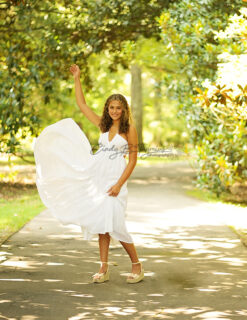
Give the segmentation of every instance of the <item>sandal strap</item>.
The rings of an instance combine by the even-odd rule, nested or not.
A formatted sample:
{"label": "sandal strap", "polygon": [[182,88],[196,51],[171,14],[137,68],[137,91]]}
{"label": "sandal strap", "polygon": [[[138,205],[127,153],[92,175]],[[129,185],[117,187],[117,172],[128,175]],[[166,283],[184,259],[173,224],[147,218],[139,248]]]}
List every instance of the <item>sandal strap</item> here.
{"label": "sandal strap", "polygon": [[139,277],[141,275],[139,274],[131,273],[127,276],[132,277],[135,279]]}
{"label": "sandal strap", "polygon": [[134,264],[138,264],[142,262],[140,262],[139,261],[135,263],[131,263]]}
{"label": "sandal strap", "polygon": [[96,274],[92,275],[92,277],[99,276],[101,276],[105,274],[106,273],[94,273]]}

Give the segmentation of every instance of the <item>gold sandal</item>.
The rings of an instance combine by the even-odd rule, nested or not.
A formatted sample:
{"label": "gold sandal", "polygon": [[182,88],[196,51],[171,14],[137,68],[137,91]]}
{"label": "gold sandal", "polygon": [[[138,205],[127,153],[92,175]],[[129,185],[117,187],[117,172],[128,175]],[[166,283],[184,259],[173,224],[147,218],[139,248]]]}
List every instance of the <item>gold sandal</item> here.
{"label": "gold sandal", "polygon": [[[93,282],[101,283],[106,281],[109,280],[109,266],[108,264],[107,271],[104,273],[96,273],[92,276],[93,278]],[[104,263],[109,263],[107,262],[101,262],[101,266]]]}
{"label": "gold sandal", "polygon": [[137,263],[133,263],[131,264],[136,264],[140,263],[141,265],[141,272],[139,274],[133,273],[127,274],[131,277],[133,278],[127,278],[127,283],[136,283],[141,281],[144,277],[144,270],[142,266],[142,263],[140,262],[135,262]]}

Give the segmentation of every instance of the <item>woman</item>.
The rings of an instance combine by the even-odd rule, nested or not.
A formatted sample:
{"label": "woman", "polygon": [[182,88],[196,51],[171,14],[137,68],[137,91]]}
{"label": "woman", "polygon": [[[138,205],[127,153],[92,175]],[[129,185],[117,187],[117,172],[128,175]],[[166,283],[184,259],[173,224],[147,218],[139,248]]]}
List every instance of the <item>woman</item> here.
{"label": "woman", "polygon": [[[137,254],[132,238],[126,229],[125,220],[125,212],[127,204],[127,181],[136,164],[138,147],[137,134],[135,127],[131,123],[131,113],[126,99],[120,94],[113,94],[106,100],[102,117],[98,116],[92,109],[87,106],[80,83],[80,68],[76,65],[71,65],[70,72],[74,75],[76,99],[78,105],[84,115],[102,131],[99,140],[100,147],[94,155],[92,152],[91,145],[83,132],[75,122],[70,118],[63,119],[45,128],[35,142],[34,153],[37,171],[36,182],[41,199],[55,217],[65,224],[71,223],[79,225],[84,232],[84,239],[91,240],[94,235],[98,235],[101,265],[99,272],[93,275],[93,282],[103,282],[109,280],[108,252],[111,237],[119,241],[129,255],[132,262],[132,271],[126,280],[129,284],[141,281],[144,277],[144,270]],[[126,148],[129,153],[129,164],[125,162]]]}

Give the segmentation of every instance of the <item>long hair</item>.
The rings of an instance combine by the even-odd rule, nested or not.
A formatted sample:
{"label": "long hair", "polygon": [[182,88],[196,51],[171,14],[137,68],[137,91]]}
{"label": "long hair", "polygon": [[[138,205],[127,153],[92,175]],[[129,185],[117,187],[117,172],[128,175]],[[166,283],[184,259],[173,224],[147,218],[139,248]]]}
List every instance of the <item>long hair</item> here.
{"label": "long hair", "polygon": [[105,103],[103,112],[100,123],[99,125],[101,130],[103,133],[109,131],[110,128],[113,122],[112,118],[110,117],[108,109],[111,101],[116,100],[118,100],[121,104],[122,108],[122,112],[120,120],[119,133],[128,133],[130,124],[134,123],[133,122],[133,118],[132,116],[130,107],[125,97],[121,94],[111,94],[107,99]]}

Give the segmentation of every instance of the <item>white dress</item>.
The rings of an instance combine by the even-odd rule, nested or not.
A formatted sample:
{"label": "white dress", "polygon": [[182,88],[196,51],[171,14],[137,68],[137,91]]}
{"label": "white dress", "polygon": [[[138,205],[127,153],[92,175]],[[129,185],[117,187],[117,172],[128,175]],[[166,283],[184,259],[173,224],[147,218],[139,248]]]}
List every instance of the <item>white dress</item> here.
{"label": "white dress", "polygon": [[54,217],[58,219],[62,224],[72,224],[79,225],[84,235],[84,240],[91,240],[100,233],[103,234],[108,232],[113,239],[129,243],[133,243],[133,239],[127,230],[125,222],[128,192],[127,187],[127,180],[122,186],[117,196],[109,196],[107,190],[116,183],[126,167],[126,161],[124,157],[128,149],[128,144],[126,140],[117,133],[111,141],[109,141],[109,131],[101,134],[99,138],[99,148],[94,154],[91,145],[84,133],[72,118],[66,118],[46,127],[36,139],[34,146],[34,154],[36,165],[36,183],[39,194],[42,201]]}

